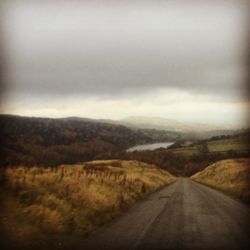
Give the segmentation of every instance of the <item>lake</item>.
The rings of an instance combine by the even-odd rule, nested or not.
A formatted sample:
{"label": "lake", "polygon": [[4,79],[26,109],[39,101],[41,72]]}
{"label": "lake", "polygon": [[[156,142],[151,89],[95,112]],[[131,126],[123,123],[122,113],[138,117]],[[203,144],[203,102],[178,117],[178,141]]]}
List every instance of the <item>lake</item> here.
{"label": "lake", "polygon": [[149,144],[137,145],[132,147],[128,149],[127,148],[127,152],[132,152],[138,150],[136,151],[150,150],[154,150],[158,148],[167,148],[175,143],[173,142],[163,142],[159,143],[155,143]]}

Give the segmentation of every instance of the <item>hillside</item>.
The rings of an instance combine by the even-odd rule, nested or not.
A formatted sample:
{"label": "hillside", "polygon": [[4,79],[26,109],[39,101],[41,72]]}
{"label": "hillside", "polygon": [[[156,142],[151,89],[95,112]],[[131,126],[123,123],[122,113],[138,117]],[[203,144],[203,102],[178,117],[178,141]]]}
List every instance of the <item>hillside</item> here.
{"label": "hillside", "polygon": [[201,183],[215,188],[226,192],[246,202],[250,202],[250,186],[249,182],[250,178],[250,158],[243,158],[239,159],[232,159],[220,161],[213,164],[209,166],[203,170],[193,175],[191,178],[193,180]]}
{"label": "hillside", "polygon": [[[209,165],[216,161],[228,158],[243,157],[249,155],[250,149],[250,144],[248,143],[249,133],[247,130],[243,133],[231,136],[217,136],[208,140],[190,140],[191,146],[180,146],[186,142],[184,133],[151,129],[132,129],[121,125],[106,123],[91,119],[74,117],[59,119],[20,117],[16,116],[0,115],[0,133],[1,135],[0,158],[1,167],[22,165],[29,166],[57,166],[61,164],[73,164],[86,161],[102,159],[112,159],[137,160],[156,165],[176,175],[184,175],[189,176]],[[176,141],[172,148],[167,150],[158,149],[153,151],[137,152],[128,153],[124,150],[132,146],[147,143],[158,142],[160,141]],[[202,151],[206,145],[206,153]]]}
{"label": "hillside", "polygon": [[199,154],[203,147],[205,146],[207,152],[202,152],[205,153],[209,154],[218,153],[231,153],[233,154],[238,152],[239,153],[250,152],[250,144],[249,137],[250,135],[248,130],[245,130],[247,131],[237,134],[233,135],[221,136],[212,137],[212,138],[205,140],[198,140],[190,143],[190,145],[184,146],[181,145],[186,143],[182,143],[182,141],[178,142],[178,141],[173,145],[169,148],[169,151],[179,154],[188,155],[192,155]]}
{"label": "hillside", "polygon": [[5,182],[0,196],[4,197],[0,210],[1,218],[6,218],[0,222],[1,235],[5,235],[6,243],[6,250],[13,243],[17,247],[23,247],[22,249],[53,249],[57,248],[58,240],[62,244],[70,244],[70,238],[77,244],[77,235],[81,241],[83,235],[97,228],[113,218],[126,209],[137,200],[166,185],[173,182],[177,179],[167,172],[160,169],[155,166],[135,161],[131,161],[110,160],[108,161],[96,161],[88,162],[76,165],[62,165],[57,168],[41,168],[35,167],[29,168],[25,167],[9,168],[5,168]]}
{"label": "hillside", "polygon": [[112,158],[113,154],[116,152],[137,144],[152,142],[153,139],[140,131],[127,128],[124,126],[98,122],[90,119],[74,118],[59,119],[41,118],[34,118],[5,115],[0,115],[1,151],[1,166],[25,164],[26,165],[58,165],[64,163],[73,163],[95,159]]}
{"label": "hillside", "polygon": [[166,130],[170,131],[189,132],[200,132],[211,131],[222,130],[221,126],[195,122],[186,122],[178,121],[173,119],[169,119],[158,117],[154,117],[134,116],[136,117],[131,116],[133,117],[128,117],[124,119],[120,120],[120,123],[128,126],[147,129],[151,129]]}
{"label": "hillside", "polygon": [[236,158],[250,157],[250,150],[249,131],[244,131],[246,132],[231,136],[221,136],[212,138],[208,140],[204,140],[190,141],[191,145],[185,145],[185,140],[178,141],[167,149],[162,148],[153,150],[137,151],[123,153],[117,155],[118,158],[136,160],[154,164],[178,176],[190,176],[212,164],[220,160]]}

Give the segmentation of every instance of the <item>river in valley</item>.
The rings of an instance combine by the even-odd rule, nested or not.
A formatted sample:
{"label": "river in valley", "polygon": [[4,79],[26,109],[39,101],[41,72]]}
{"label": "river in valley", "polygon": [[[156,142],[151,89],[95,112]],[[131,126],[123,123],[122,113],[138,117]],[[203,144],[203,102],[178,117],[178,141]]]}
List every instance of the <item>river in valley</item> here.
{"label": "river in valley", "polygon": [[161,142],[159,143],[146,144],[138,145],[134,146],[128,149],[127,148],[127,152],[139,151],[148,150],[154,150],[158,148],[167,148],[175,143],[173,142]]}

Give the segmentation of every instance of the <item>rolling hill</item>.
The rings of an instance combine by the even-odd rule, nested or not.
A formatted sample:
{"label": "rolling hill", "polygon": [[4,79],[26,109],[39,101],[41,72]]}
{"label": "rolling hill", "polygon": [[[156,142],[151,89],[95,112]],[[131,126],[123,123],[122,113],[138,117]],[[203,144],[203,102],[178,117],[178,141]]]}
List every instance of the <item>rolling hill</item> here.
{"label": "rolling hill", "polygon": [[226,192],[246,202],[250,202],[250,186],[249,182],[250,178],[250,158],[240,158],[238,159],[230,159],[217,162],[209,166],[203,170],[195,174],[190,178],[193,180],[201,183],[215,188]]}
{"label": "rolling hill", "polygon": [[178,131],[183,132],[199,130],[197,131],[203,131],[216,130],[221,128],[222,127],[200,123],[182,122],[173,119],[169,119],[158,117],[152,117],[136,116],[132,116],[124,119],[120,120],[121,123],[125,125],[135,127],[152,129],[152,128],[161,130]]}
{"label": "rolling hill", "polygon": [[192,122],[185,122],[169,119],[158,117],[131,116],[118,121],[117,123],[133,128],[148,129],[153,129],[166,131],[177,132],[182,133],[184,138],[193,138],[202,139],[220,135],[230,135],[235,134],[237,130],[235,127],[228,125],[226,127],[221,125],[216,125],[204,123]]}
{"label": "rolling hill", "polygon": [[[4,249],[62,249],[64,244],[71,246],[63,249],[72,249],[71,243],[82,242],[83,235],[99,227],[121,213],[138,200],[145,197],[154,191],[162,187],[175,181],[177,179],[167,172],[160,169],[155,166],[135,161],[131,161],[109,160],[110,161],[94,161],[73,165],[62,165],[57,168],[19,167],[5,169],[5,183],[1,190],[1,196],[5,199],[1,202],[0,213],[2,219],[0,222],[0,233],[6,237],[0,240],[6,244]],[[57,246],[58,242],[61,242],[62,246]]]}
{"label": "rolling hill", "polygon": [[134,145],[152,142],[152,138],[137,130],[134,130],[121,125],[109,124],[89,119],[75,118],[56,119],[46,118],[42,118],[24,117],[8,115],[0,115],[1,156],[1,166],[22,164],[29,165],[56,165],[64,163],[72,163],[89,160],[107,158],[111,157],[116,152],[127,148]]}

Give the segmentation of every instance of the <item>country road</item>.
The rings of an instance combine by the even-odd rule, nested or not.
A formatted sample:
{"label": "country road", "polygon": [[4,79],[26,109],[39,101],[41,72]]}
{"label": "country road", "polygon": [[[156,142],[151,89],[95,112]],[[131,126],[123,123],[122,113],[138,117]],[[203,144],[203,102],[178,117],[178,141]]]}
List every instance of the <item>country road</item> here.
{"label": "country road", "polygon": [[210,250],[214,249],[218,250],[245,249],[249,242],[249,208],[240,202],[220,192],[194,182],[186,178],[179,178],[177,182],[153,194],[146,199],[138,203],[123,215],[104,227],[99,231],[91,235],[88,239],[84,240],[82,249],[96,249],[100,250],[107,249],[113,249],[130,250],[134,249],[143,250],[175,250],[180,249],[201,250],[205,249]]}

